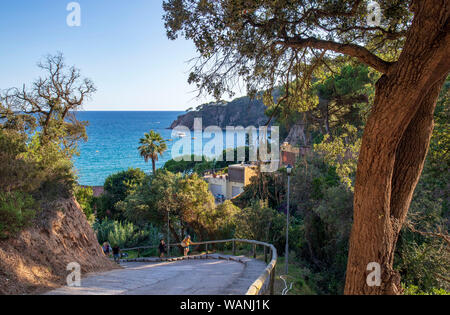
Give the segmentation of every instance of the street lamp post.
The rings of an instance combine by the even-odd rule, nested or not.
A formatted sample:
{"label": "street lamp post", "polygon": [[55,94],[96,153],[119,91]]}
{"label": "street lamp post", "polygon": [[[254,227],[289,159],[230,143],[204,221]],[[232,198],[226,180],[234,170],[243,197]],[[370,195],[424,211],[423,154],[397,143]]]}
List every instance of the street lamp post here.
{"label": "street lamp post", "polygon": [[287,276],[288,274],[288,266],[289,246],[289,230],[290,212],[289,207],[290,209],[290,178],[292,170],[292,166],[288,165],[286,168],[287,173],[288,177],[287,190],[287,198],[286,227],[286,238],[285,259],[285,272]]}
{"label": "street lamp post", "polygon": [[167,256],[170,257],[170,222],[169,209],[167,212]]}

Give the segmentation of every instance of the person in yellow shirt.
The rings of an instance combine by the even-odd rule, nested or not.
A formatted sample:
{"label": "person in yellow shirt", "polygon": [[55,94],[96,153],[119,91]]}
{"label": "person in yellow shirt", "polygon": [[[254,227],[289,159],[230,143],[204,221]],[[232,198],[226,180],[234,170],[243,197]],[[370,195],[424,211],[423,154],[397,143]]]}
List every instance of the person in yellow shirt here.
{"label": "person in yellow shirt", "polygon": [[184,246],[184,256],[187,256],[190,250],[189,246],[192,244],[191,238],[188,234],[185,239],[184,239],[181,244],[183,248]]}

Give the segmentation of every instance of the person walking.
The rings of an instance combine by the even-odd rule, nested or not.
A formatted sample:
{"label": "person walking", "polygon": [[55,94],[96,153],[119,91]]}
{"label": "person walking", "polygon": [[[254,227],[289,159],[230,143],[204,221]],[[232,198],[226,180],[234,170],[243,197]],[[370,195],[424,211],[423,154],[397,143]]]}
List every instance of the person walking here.
{"label": "person walking", "polygon": [[167,253],[166,245],[164,239],[161,239],[160,241],[159,248],[160,258],[164,258],[166,253]]}
{"label": "person walking", "polygon": [[114,245],[112,249],[114,260],[116,263],[120,263],[120,247],[118,245]]}
{"label": "person walking", "polygon": [[190,250],[190,246],[192,243],[191,238],[188,234],[184,240],[183,240],[181,244],[184,249],[184,256],[187,256]]}

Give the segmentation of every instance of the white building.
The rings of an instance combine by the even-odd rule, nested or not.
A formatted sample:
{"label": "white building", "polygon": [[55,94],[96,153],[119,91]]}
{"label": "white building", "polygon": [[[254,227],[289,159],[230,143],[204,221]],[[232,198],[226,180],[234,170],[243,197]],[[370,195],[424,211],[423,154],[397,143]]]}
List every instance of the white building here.
{"label": "white building", "polygon": [[228,168],[228,174],[224,175],[215,175],[217,174],[206,175],[204,178],[209,185],[209,189],[215,197],[222,195],[228,200],[235,198],[243,192],[246,185],[250,184],[250,178],[257,175],[257,167],[253,165],[239,164],[234,165],[230,165]]}

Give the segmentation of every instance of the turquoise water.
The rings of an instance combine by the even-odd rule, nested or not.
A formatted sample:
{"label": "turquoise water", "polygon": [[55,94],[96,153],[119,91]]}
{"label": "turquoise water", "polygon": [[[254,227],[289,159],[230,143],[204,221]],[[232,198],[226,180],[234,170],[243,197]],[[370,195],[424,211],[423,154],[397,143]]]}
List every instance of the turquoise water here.
{"label": "turquoise water", "polygon": [[[102,186],[106,177],[121,170],[125,170],[131,167],[143,169],[146,173],[150,173],[152,168],[151,163],[147,163],[141,158],[137,149],[139,145],[139,139],[143,137],[144,133],[154,130],[162,135],[163,138],[170,139],[172,131],[167,129],[174,120],[184,112],[155,111],[151,112],[86,112],[77,112],[77,119],[84,121],[89,121],[87,132],[89,138],[88,142],[80,144],[80,156],[74,158],[74,164],[77,171],[79,184],[83,185]],[[172,142],[168,142],[168,149],[163,156],[157,163],[158,168],[162,167],[167,160],[171,159],[171,150]]]}

